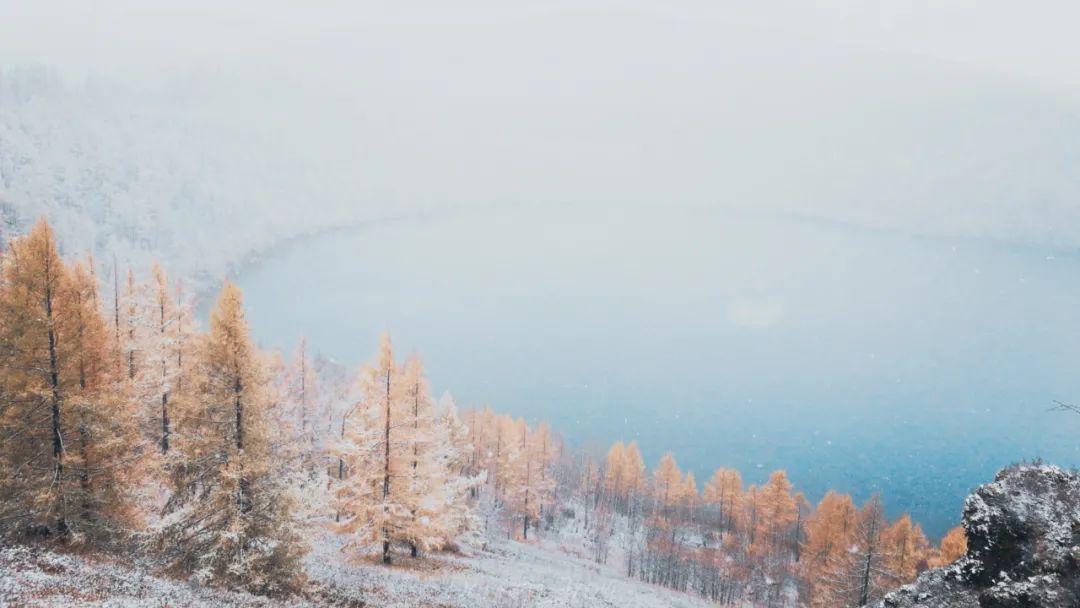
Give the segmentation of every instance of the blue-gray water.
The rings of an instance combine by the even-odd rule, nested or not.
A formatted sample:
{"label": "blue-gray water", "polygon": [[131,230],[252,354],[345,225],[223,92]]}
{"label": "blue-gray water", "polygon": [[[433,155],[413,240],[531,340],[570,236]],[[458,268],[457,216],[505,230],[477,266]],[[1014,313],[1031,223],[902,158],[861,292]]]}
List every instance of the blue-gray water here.
{"label": "blue-gray water", "polygon": [[548,420],[572,442],[637,439],[651,467],[668,448],[702,482],[719,466],[738,467],[748,483],[763,481],[772,469],[783,468],[813,502],[829,487],[863,498],[880,491],[893,515],[907,510],[935,537],[957,522],[966,493],[1010,461],[1038,457],[1069,466],[1080,460],[1080,417],[1047,411],[1054,399],[1080,399],[1080,258],[1073,254],[980,241],[921,237],[866,228],[787,218],[686,210],[558,207],[485,211],[382,223],[301,240],[275,251],[239,273],[256,335],[265,346],[291,351],[302,332],[318,350],[351,366],[371,357],[379,333],[389,330],[401,354],[414,349],[425,358],[435,392],[450,391],[459,405],[486,404],[517,415]]}

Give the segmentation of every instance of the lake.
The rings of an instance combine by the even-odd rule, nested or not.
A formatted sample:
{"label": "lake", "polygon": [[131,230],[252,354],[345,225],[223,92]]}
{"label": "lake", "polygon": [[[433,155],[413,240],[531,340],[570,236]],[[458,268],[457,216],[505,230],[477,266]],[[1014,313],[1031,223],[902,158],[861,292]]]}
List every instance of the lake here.
{"label": "lake", "polygon": [[658,206],[649,208],[523,205],[383,222],[295,241],[272,252],[239,273],[255,334],[263,345],[291,352],[302,332],[317,350],[352,367],[372,357],[380,332],[390,331],[400,355],[416,350],[425,360],[436,395],[449,390],[460,407],[486,404],[515,415],[547,420],[571,442],[586,442],[602,450],[615,439],[637,439],[651,469],[665,450],[673,450],[681,467],[694,472],[700,487],[717,466],[737,467],[747,483],[762,483],[772,469],[783,468],[814,503],[830,487],[862,499],[879,491],[892,515],[907,511],[934,537],[958,522],[964,495],[1010,461],[1038,457],[1067,466],[1080,461],[1080,417],[1047,411],[1055,399],[1080,401],[1080,260],[1076,254],[983,241],[928,237],[784,216]]}

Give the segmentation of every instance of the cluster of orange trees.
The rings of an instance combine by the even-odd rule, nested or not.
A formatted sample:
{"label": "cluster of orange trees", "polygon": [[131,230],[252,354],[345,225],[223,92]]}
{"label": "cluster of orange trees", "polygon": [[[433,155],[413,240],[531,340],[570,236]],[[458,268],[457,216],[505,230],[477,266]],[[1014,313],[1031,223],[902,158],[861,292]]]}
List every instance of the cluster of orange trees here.
{"label": "cluster of orange trees", "polygon": [[152,281],[141,290],[130,277],[122,299],[118,276],[108,316],[91,261],[68,263],[61,258],[50,226],[41,220],[27,236],[14,239],[0,259],[0,539],[44,538],[102,548],[123,542],[152,541],[166,566],[221,582],[272,593],[295,588],[301,581],[298,564],[304,548],[294,525],[294,502],[285,473],[284,425],[274,425],[275,394],[268,382],[265,357],[250,341],[239,291],[226,284],[205,332],[194,332],[188,320],[188,306],[174,299],[163,272],[156,269]]}
{"label": "cluster of orange trees", "polygon": [[955,528],[935,547],[907,514],[889,522],[876,495],[858,507],[850,496],[829,491],[815,507],[793,487],[784,471],[775,471],[762,485],[745,485],[737,469],[719,468],[700,488],[693,473],[681,471],[672,453],[667,453],[650,472],[636,443],[616,442],[601,459],[584,450],[570,448],[544,424],[533,425],[487,408],[462,413],[471,449],[461,473],[482,481],[472,488],[486,526],[522,540],[552,534],[582,533],[591,558],[603,563],[615,559],[627,574],[648,582],[704,596],[724,604],[787,605],[794,596],[814,606],[833,608],[864,605],[913,580],[924,569],[950,563],[966,552],[963,529]]}
{"label": "cluster of orange trees", "polygon": [[[889,523],[885,518],[881,501],[875,496],[858,508],[850,496],[829,491],[815,507],[793,488],[784,470],[774,471],[763,484],[745,487],[738,470],[718,468],[699,490],[694,474],[681,472],[672,454],[665,454],[651,473],[647,472],[636,444],[618,442],[611,447],[598,474],[586,465],[584,496],[606,528],[595,531],[592,537],[605,546],[598,558],[617,548],[625,563],[627,573],[660,585],[692,591],[724,603],[747,601],[762,605],[781,605],[794,592],[814,606],[829,607],[861,606],[881,598],[887,592],[911,581],[924,569],[952,562],[966,551],[962,528],[953,529],[937,548],[931,545],[919,527],[906,514]],[[623,516],[615,519],[603,514],[604,510]]]}

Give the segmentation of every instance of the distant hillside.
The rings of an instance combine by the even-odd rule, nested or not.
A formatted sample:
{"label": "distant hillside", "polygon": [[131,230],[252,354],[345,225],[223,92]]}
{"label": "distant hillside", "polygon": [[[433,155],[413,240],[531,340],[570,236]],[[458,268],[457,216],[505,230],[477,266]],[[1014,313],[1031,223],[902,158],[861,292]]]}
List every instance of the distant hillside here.
{"label": "distant hillside", "polygon": [[[632,20],[602,30],[636,67],[628,73],[611,72],[610,57],[595,48],[596,31],[559,31],[560,47],[576,70],[552,69],[549,32],[477,29],[466,36],[412,32],[375,32],[358,43],[346,72],[328,81],[311,76],[162,71],[151,75],[63,76],[49,68],[0,67],[0,236],[26,226],[38,215],[48,215],[71,254],[91,249],[123,259],[152,255],[185,274],[218,275],[241,258],[297,234],[412,210],[482,205],[689,206],[811,218],[901,232],[1072,248],[1080,245],[1080,186],[1073,171],[1080,159],[1080,112],[1071,101],[996,77],[893,57],[856,54],[809,43],[776,47],[776,41],[733,31]],[[681,70],[657,61],[639,41],[665,39]],[[490,63],[490,48],[503,48],[515,71],[498,71]],[[439,56],[401,51],[407,42],[442,45]]]}
{"label": "distant hillside", "polygon": [[379,208],[347,197],[349,174],[333,164],[335,138],[317,129],[321,122],[299,126],[289,109],[288,92],[248,85],[242,86],[211,77],[178,77],[130,87],[115,80],[72,81],[46,68],[0,70],[0,238],[25,228],[39,216],[46,215],[55,226],[69,256],[92,252],[125,260],[160,259],[186,276],[218,276],[245,256],[272,246],[285,237],[372,217]]}

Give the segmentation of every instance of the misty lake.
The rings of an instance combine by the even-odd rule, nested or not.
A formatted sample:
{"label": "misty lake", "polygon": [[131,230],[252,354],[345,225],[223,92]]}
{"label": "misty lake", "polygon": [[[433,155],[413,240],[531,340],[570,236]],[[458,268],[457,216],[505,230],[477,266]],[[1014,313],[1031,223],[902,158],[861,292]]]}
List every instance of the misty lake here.
{"label": "misty lake", "polygon": [[436,395],[449,390],[460,407],[486,404],[518,416],[547,420],[571,442],[590,442],[601,452],[615,439],[638,440],[650,469],[667,449],[703,483],[717,466],[737,467],[747,483],[761,483],[773,469],[786,468],[794,484],[815,503],[829,487],[862,498],[879,491],[892,514],[908,511],[935,537],[958,521],[964,495],[1007,463],[1036,456],[1066,466],[1080,461],[1080,417],[1048,411],[1054,399],[1080,400],[1080,258],[1075,254],[980,241],[922,237],[817,221],[682,209],[533,207],[469,212],[384,222],[299,240],[273,251],[239,273],[255,334],[263,345],[291,352],[302,332],[319,351],[351,367],[371,357],[379,334],[389,330],[400,355],[415,350],[425,359]]}

